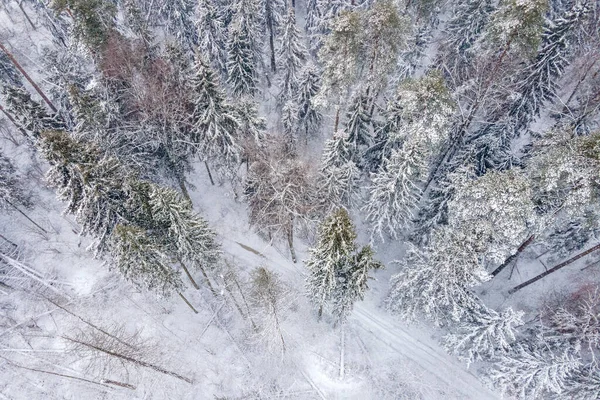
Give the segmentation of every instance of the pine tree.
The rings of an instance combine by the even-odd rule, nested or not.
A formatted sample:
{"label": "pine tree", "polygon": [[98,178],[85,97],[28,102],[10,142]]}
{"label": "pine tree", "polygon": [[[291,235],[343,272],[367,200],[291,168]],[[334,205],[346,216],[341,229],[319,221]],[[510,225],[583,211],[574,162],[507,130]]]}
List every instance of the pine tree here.
{"label": "pine tree", "polygon": [[358,300],[363,300],[365,293],[368,288],[369,273],[373,270],[383,268],[384,265],[374,259],[374,252],[370,246],[364,246],[358,253],[353,256],[349,263],[348,263],[336,273],[336,283],[331,295],[332,299],[332,313],[340,323],[344,323],[352,310],[354,303]]}
{"label": "pine tree", "polygon": [[326,304],[330,301],[337,284],[336,279],[341,270],[349,264],[356,250],[356,234],[349,216],[345,209],[341,208],[329,215],[321,225],[319,231],[319,238],[316,246],[310,250],[310,257],[305,263],[309,271],[307,279],[307,287],[310,299],[318,309],[319,318]]}
{"label": "pine tree", "polygon": [[494,268],[505,260],[536,230],[539,220],[536,214],[536,207],[532,200],[531,184],[527,176],[517,169],[500,172],[492,171],[476,179],[468,169],[461,169],[450,176],[454,187],[454,196],[448,203],[448,224],[456,230],[464,232],[476,246],[477,251],[481,253],[484,264],[491,264]]}
{"label": "pine tree", "polygon": [[168,296],[183,289],[184,286],[180,276],[172,267],[173,260],[161,249],[161,245],[158,243],[141,228],[133,226],[117,225],[112,240],[111,246],[118,269],[125,278],[136,283],[146,289],[151,290],[163,296]]}
{"label": "pine tree", "polygon": [[433,71],[418,79],[407,79],[398,87],[395,97],[388,102],[384,115],[385,121],[376,131],[375,145],[370,148],[365,155],[367,169],[373,171],[378,169],[385,158],[389,158],[393,149],[397,149],[407,143],[422,148],[426,153],[424,159],[428,161],[440,151],[441,146],[445,144],[450,136],[451,118],[454,112],[455,105],[441,75],[437,71]]}
{"label": "pine tree", "polygon": [[567,56],[570,51],[570,44],[574,37],[575,29],[582,19],[589,11],[588,5],[584,3],[575,3],[572,8],[554,20],[546,22],[541,40],[541,47],[534,62],[529,65],[524,72],[524,78],[517,83],[517,91],[520,97],[511,105],[508,117],[517,122],[513,129],[517,132],[528,126],[532,119],[538,116],[543,103],[556,98],[557,80],[562,74],[569,61]]}
{"label": "pine tree", "polygon": [[92,246],[97,252],[105,251],[107,241],[117,223],[124,219],[128,219],[128,212],[125,204],[127,196],[123,188],[127,179],[130,175],[116,159],[102,155],[98,149],[92,146],[77,142],[70,138],[66,132],[60,131],[46,131],[41,134],[41,140],[39,144],[40,151],[51,166],[47,173],[47,179],[51,185],[57,187],[57,195],[59,199],[67,203],[65,212],[73,214],[78,222],[82,227],[82,234],[90,234],[96,239]]}
{"label": "pine tree", "polygon": [[371,131],[372,119],[370,113],[370,99],[364,92],[357,92],[351,101],[346,114],[346,120],[344,124],[344,131],[347,136],[347,140],[351,147],[353,153],[351,159],[357,163],[361,163],[362,155],[366,148],[370,147],[372,143],[372,135]]}
{"label": "pine tree", "polygon": [[351,146],[348,142],[347,137],[343,132],[337,132],[332,139],[326,141],[323,153],[320,173],[318,179],[319,191],[327,208],[334,207],[350,207],[356,205],[360,191],[359,183],[360,179],[360,171],[352,159],[352,155]]}
{"label": "pine tree", "polygon": [[571,375],[575,373],[580,365],[580,361],[575,358],[567,349],[558,354],[534,348],[528,349],[518,344],[511,353],[499,357],[490,375],[496,385],[505,393],[525,399],[530,398],[537,398],[554,394],[560,395],[564,392],[565,382]]}
{"label": "pine tree", "polygon": [[372,227],[372,236],[378,235],[384,241],[384,232],[395,238],[409,227],[415,215],[414,210],[420,198],[421,192],[420,182],[422,182],[427,165],[423,158],[423,151],[417,147],[406,145],[399,150],[393,150],[390,160],[384,160],[384,166],[371,177],[372,183],[369,189],[369,200],[363,208]]}
{"label": "pine tree", "polygon": [[193,0],[166,0],[160,5],[159,13],[164,20],[167,32],[176,37],[182,47],[188,48],[190,52],[194,52],[199,42],[198,37],[198,32],[194,24],[195,16],[195,7],[197,2]]}
{"label": "pine tree", "polygon": [[[264,25],[268,34],[269,47],[270,51],[270,66],[273,73],[275,73],[278,67],[276,63],[275,41],[277,35],[276,35],[284,18],[286,6],[286,0],[260,0],[261,4],[261,11],[262,11]],[[293,7],[289,7],[289,12],[293,12]]]}
{"label": "pine tree", "polygon": [[22,85],[21,77],[6,54],[4,52],[0,52],[0,81],[9,86],[14,87],[21,87]]}
{"label": "pine tree", "polygon": [[30,196],[27,194],[20,178],[16,173],[16,169],[10,160],[0,153],[0,209],[3,209],[20,205],[27,207],[31,206]]}
{"label": "pine tree", "polygon": [[280,89],[279,100],[282,105],[287,101],[297,97],[300,76],[300,71],[308,56],[306,49],[301,39],[301,34],[296,25],[295,10],[290,7],[284,21],[280,47],[277,56],[277,64],[281,74],[280,79]]}
{"label": "pine tree", "polygon": [[515,341],[515,332],[517,328],[523,324],[522,318],[524,314],[522,311],[514,311],[511,307],[500,313],[484,307],[480,310],[476,310],[470,315],[466,321],[460,323],[456,332],[450,334],[445,337],[445,344],[448,349],[457,354],[469,365],[476,361],[483,360],[488,360],[494,357],[498,353],[507,352],[510,348],[511,344]]}
{"label": "pine tree", "polygon": [[438,325],[445,323],[449,320],[459,321],[481,307],[479,301],[471,291],[472,287],[488,280],[489,276],[479,261],[479,254],[474,250],[469,238],[454,233],[450,227],[442,226],[433,232],[430,243],[421,248],[410,243],[406,259],[401,262],[402,270],[391,278],[391,288],[386,302],[388,309],[399,314],[403,319],[412,320],[423,314]]}
{"label": "pine tree", "polygon": [[227,59],[226,30],[221,16],[212,0],[201,0],[198,5],[197,13],[199,14],[196,23],[199,36],[199,50],[211,63],[212,68],[220,73],[222,77],[227,77]]}
{"label": "pine tree", "polygon": [[320,9],[318,6],[318,0],[307,0],[306,3],[305,26],[304,27],[305,32],[309,38],[309,40],[312,44],[314,34],[318,28],[321,17],[320,13]]}
{"label": "pine tree", "polygon": [[46,130],[63,129],[64,125],[58,115],[49,115],[41,104],[32,99],[30,94],[23,88],[18,88],[5,86],[3,92],[6,103],[6,108],[15,120],[20,128],[29,135],[29,139],[33,141],[39,137],[40,133]]}
{"label": "pine tree", "polygon": [[231,88],[234,95],[239,96],[248,95],[253,96],[257,91],[257,85],[258,73],[255,54],[249,37],[249,33],[245,29],[246,25],[243,20],[238,18],[230,27],[228,46],[228,60],[227,64],[228,78],[228,83]]}
{"label": "pine tree", "polygon": [[472,48],[488,23],[490,16],[494,9],[490,0],[467,0],[459,2],[454,8],[452,17],[447,23],[442,52],[440,58],[447,66],[452,75],[461,81],[467,78],[469,68],[474,57]]}
{"label": "pine tree", "polygon": [[322,119],[322,115],[319,111],[314,103],[315,96],[319,93],[321,85],[319,75],[315,66],[309,61],[302,70],[298,82],[297,95],[296,100],[299,110],[298,119],[299,117],[299,131],[303,131],[306,139],[311,136],[318,136],[318,132]]}
{"label": "pine tree", "polygon": [[100,51],[108,39],[115,24],[116,14],[117,10],[113,2],[106,0],[54,0],[52,5],[58,13],[62,12],[68,9],[74,20],[73,34],[76,39],[82,41],[89,49],[93,53]]}
{"label": "pine tree", "polygon": [[177,261],[190,277],[186,265],[190,265],[194,268],[200,270],[209,284],[207,271],[216,269],[221,256],[220,247],[216,240],[216,234],[202,217],[194,213],[191,203],[180,198],[174,190],[153,185],[149,194],[149,204],[151,208],[152,215],[156,225],[166,227],[165,231],[153,233],[161,238],[165,246],[174,246],[173,252]]}
{"label": "pine tree", "polygon": [[192,79],[192,90],[194,97],[194,110],[191,116],[193,126],[192,141],[198,148],[202,157],[206,160],[217,164],[223,173],[235,167],[241,160],[241,149],[238,136],[239,124],[232,106],[226,102],[225,95],[219,87],[214,72],[206,65],[202,59],[198,58],[195,64],[195,70]]}
{"label": "pine tree", "polygon": [[298,109],[296,105],[293,101],[287,101],[284,105],[281,112],[282,114],[282,118],[283,134],[285,138],[290,147],[289,147],[292,152],[296,149],[297,138],[296,133],[298,129]]}

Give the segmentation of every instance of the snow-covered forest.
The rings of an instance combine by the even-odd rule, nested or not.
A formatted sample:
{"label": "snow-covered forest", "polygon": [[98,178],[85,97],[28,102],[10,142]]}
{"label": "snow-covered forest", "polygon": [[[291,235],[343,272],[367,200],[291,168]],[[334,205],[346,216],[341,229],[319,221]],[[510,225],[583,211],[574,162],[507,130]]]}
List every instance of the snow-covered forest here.
{"label": "snow-covered forest", "polygon": [[562,399],[600,399],[600,0],[1,0],[0,11],[0,399]]}

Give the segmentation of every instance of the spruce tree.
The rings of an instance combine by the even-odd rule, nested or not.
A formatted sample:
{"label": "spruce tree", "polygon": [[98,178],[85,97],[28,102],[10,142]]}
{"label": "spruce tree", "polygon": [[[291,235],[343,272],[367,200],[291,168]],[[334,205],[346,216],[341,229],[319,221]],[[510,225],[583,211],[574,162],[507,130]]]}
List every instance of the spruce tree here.
{"label": "spruce tree", "polygon": [[197,11],[198,15],[196,23],[199,36],[199,50],[210,62],[215,71],[218,71],[222,77],[227,77],[227,59],[226,30],[221,16],[212,0],[200,0]]}
{"label": "spruce tree", "polygon": [[192,91],[194,98],[194,109],[191,117],[192,127],[192,142],[197,146],[202,157],[206,160],[218,165],[221,172],[227,173],[240,162],[241,154],[241,149],[239,141],[239,122],[236,117],[234,109],[226,100],[225,95],[218,85],[214,72],[208,67],[202,59],[198,58],[196,61],[192,78]]}
{"label": "spruce tree", "polygon": [[[275,47],[276,37],[284,18],[286,7],[286,0],[260,0],[264,26],[265,26],[269,44],[270,55],[270,67],[272,72],[275,73],[278,67],[276,60],[276,54]],[[293,12],[293,7],[288,7],[289,11]]]}
{"label": "spruce tree", "polygon": [[347,136],[347,140],[351,147],[353,153],[352,160],[358,164],[362,163],[362,156],[365,150],[372,145],[372,135],[371,131],[372,119],[370,113],[370,98],[363,92],[359,92],[352,98],[346,114],[346,120],[344,124],[344,131]]}
{"label": "spruce tree", "polygon": [[508,352],[512,344],[515,340],[515,334],[519,326],[524,325],[522,320],[524,313],[521,311],[514,311],[511,307],[500,313],[484,307],[480,310],[476,310],[464,321],[460,323],[456,331],[450,334],[445,337],[445,344],[447,348],[466,362],[468,366],[476,361],[483,360],[488,360],[499,354]]}
{"label": "spruce tree", "polygon": [[165,27],[166,31],[175,37],[179,42],[181,46],[187,49],[191,52],[194,52],[198,43],[198,30],[194,24],[195,14],[195,9],[197,2],[193,0],[168,0],[162,2],[159,12],[165,23]]}
{"label": "spruce tree", "polygon": [[317,308],[319,317],[321,316],[325,306],[331,299],[337,284],[337,276],[349,265],[356,250],[355,240],[356,236],[353,225],[345,209],[340,208],[328,216],[321,225],[319,229],[319,238],[315,247],[310,250],[310,258],[305,262],[309,272],[307,279],[307,287],[310,299]]}
{"label": "spruce tree", "polygon": [[23,85],[21,79],[21,77],[8,57],[5,53],[0,51],[0,82],[2,82],[6,85],[14,87],[19,87]]}
{"label": "spruce tree", "polygon": [[284,21],[280,47],[277,56],[277,64],[280,71],[280,89],[279,100],[282,105],[287,101],[297,97],[300,76],[300,71],[308,55],[305,47],[301,40],[301,34],[296,25],[295,10],[290,7]]}
{"label": "spruce tree", "polygon": [[172,268],[173,260],[162,249],[160,243],[157,243],[156,239],[146,234],[145,230],[139,227],[124,225],[117,225],[111,243],[112,253],[115,259],[116,265],[121,274],[127,279],[146,289],[151,290],[163,296],[168,296],[183,289],[184,285],[178,272]]}
{"label": "spruce tree", "polygon": [[247,95],[252,96],[257,92],[258,68],[256,61],[256,56],[249,35],[250,33],[245,29],[247,25],[244,20],[238,17],[230,26],[228,46],[228,60],[227,64],[228,78],[228,83],[234,95],[239,96]]}
{"label": "spruce tree", "polygon": [[348,141],[346,135],[342,132],[337,132],[332,139],[326,141],[322,157],[321,167],[318,182],[320,194],[327,208],[332,207],[350,207],[356,205],[360,192],[360,171],[353,160],[352,155],[352,146]]}
{"label": "spruce tree", "polygon": [[299,77],[296,100],[299,110],[298,119],[299,117],[299,129],[305,137],[305,140],[312,136],[318,136],[318,132],[322,119],[322,115],[314,103],[314,100],[320,89],[320,77],[316,68],[311,62],[308,62],[302,70]]}
{"label": "spruce tree", "polygon": [[0,153],[0,209],[3,209],[20,205],[27,207],[31,206],[30,197],[23,186],[22,181],[16,172],[16,169],[10,160]]}

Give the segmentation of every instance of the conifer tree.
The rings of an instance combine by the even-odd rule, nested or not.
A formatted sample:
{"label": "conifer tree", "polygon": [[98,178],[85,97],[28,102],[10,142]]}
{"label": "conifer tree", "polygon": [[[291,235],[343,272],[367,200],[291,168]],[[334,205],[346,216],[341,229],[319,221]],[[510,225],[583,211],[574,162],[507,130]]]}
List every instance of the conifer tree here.
{"label": "conifer tree", "polygon": [[67,10],[73,16],[74,22],[73,34],[77,40],[81,40],[89,49],[93,54],[102,49],[108,39],[115,24],[116,14],[117,10],[113,2],[106,0],[54,0],[51,5],[60,13]]}
{"label": "conifer tree", "polygon": [[509,112],[509,117],[517,122],[513,129],[518,132],[523,127],[527,127],[533,118],[539,115],[540,109],[543,103],[555,98],[557,89],[557,80],[562,74],[569,61],[570,44],[575,36],[575,29],[589,10],[587,3],[575,3],[572,9],[552,21],[548,21],[544,28],[541,40],[541,47],[534,62],[529,65],[524,72],[524,78],[517,83],[517,90],[519,97],[512,105]]}
{"label": "conifer tree", "polygon": [[196,24],[199,36],[199,50],[210,62],[215,71],[218,71],[222,77],[227,77],[227,58],[226,31],[222,17],[212,0],[200,0],[197,11],[198,17]]}
{"label": "conifer tree", "polygon": [[336,280],[341,271],[348,267],[356,250],[355,242],[356,236],[353,225],[345,209],[340,208],[328,216],[319,228],[319,238],[316,246],[310,250],[310,256],[306,263],[309,273],[307,280],[307,287],[310,299],[317,308],[319,317],[321,317],[324,308],[331,299],[337,284]]}
{"label": "conifer tree", "polygon": [[369,190],[369,200],[363,209],[366,213],[368,221],[372,224],[372,236],[378,235],[384,241],[384,232],[396,238],[409,227],[415,215],[414,209],[419,200],[421,193],[420,183],[424,177],[424,171],[427,167],[422,150],[415,146],[406,145],[398,150],[393,150],[389,160],[385,160],[382,168],[376,173],[371,176],[372,184]]}
{"label": "conifer tree", "polygon": [[577,372],[580,363],[568,349],[555,353],[536,348],[527,348],[518,344],[511,353],[499,357],[490,375],[495,383],[504,393],[522,398],[539,398],[544,396],[561,395],[564,391],[566,382],[572,374]]}
{"label": "conifer tree", "polygon": [[22,86],[21,77],[6,54],[4,52],[0,52],[0,82],[2,82],[6,85],[14,87],[18,87]]}
{"label": "conifer tree", "polygon": [[336,277],[336,284],[332,292],[332,312],[339,322],[343,324],[352,310],[354,303],[358,300],[363,300],[365,293],[368,288],[369,273],[373,270],[383,268],[383,265],[378,261],[374,259],[374,252],[370,246],[364,246],[358,253],[354,254],[349,263],[339,270]]}
{"label": "conifer tree", "polygon": [[159,12],[162,17],[165,21],[166,31],[178,39],[181,46],[187,48],[190,52],[194,52],[196,47],[199,43],[198,38],[198,31],[194,25],[196,1],[190,0],[168,0],[162,2]]}
{"label": "conifer tree", "polygon": [[[264,25],[268,34],[268,38],[270,54],[270,64],[271,70],[274,74],[278,67],[276,60],[275,44],[277,33],[284,18],[286,7],[286,0],[260,0],[261,4],[261,10],[263,13],[263,19]],[[293,7],[288,7],[289,11],[293,12]]]}
{"label": "conifer tree", "polygon": [[195,64],[195,70],[192,79],[192,92],[194,96],[194,110],[191,116],[193,126],[192,141],[198,148],[201,155],[204,159],[218,165],[222,173],[232,169],[240,162],[241,154],[241,149],[238,136],[239,122],[236,118],[234,109],[226,100],[225,95],[219,87],[214,72],[205,63],[202,59],[198,58]]}
{"label": "conifer tree", "polygon": [[511,307],[500,313],[484,307],[480,310],[475,310],[468,316],[466,321],[460,323],[456,332],[451,333],[445,337],[445,344],[448,349],[457,354],[469,365],[478,360],[488,360],[496,356],[497,353],[508,352],[515,339],[515,333],[517,328],[523,324],[522,318],[524,314],[522,311],[514,311]]}
{"label": "conifer tree", "polygon": [[168,296],[183,289],[184,285],[179,274],[172,267],[173,260],[161,249],[161,245],[152,237],[147,235],[144,229],[135,226],[123,225],[117,225],[112,240],[111,246],[116,263],[118,269],[125,278],[136,283],[146,289],[151,290],[163,296]]}
{"label": "conifer tree", "polygon": [[283,31],[281,37],[281,44],[277,56],[277,64],[281,74],[280,81],[280,89],[279,100],[282,105],[287,101],[293,99],[297,96],[300,76],[300,71],[307,58],[307,52],[305,47],[301,40],[301,34],[296,25],[295,10],[290,7],[283,23]]}
{"label": "conifer tree", "polygon": [[253,96],[257,91],[258,70],[257,69],[256,56],[249,37],[249,32],[245,29],[247,26],[242,19],[238,17],[230,26],[228,46],[228,60],[227,64],[228,78],[228,83],[232,91],[235,96],[241,96],[246,95]]}
{"label": "conifer tree", "polygon": [[20,128],[29,135],[29,140],[35,141],[43,130],[62,129],[64,125],[62,121],[58,115],[49,115],[43,106],[36,101],[32,99],[30,94],[24,88],[5,86],[3,92],[6,103],[7,112],[14,118]]}
{"label": "conifer tree", "polygon": [[353,152],[352,159],[357,163],[362,163],[362,155],[365,150],[372,145],[372,136],[371,131],[372,119],[370,113],[370,99],[364,92],[357,92],[351,101],[346,114],[346,120],[344,124],[344,131],[347,136],[347,140]]}
{"label": "conifer tree", "polygon": [[453,14],[446,27],[446,33],[443,43],[441,58],[453,76],[461,82],[467,78],[467,71],[473,60],[474,56],[472,48],[485,28],[494,9],[490,0],[467,0],[459,2],[454,8]]}
{"label": "conifer tree", "polygon": [[320,173],[319,178],[319,191],[327,207],[350,207],[356,205],[360,191],[359,183],[360,179],[360,171],[354,162],[352,156],[352,147],[348,142],[347,137],[343,132],[339,131],[330,140],[326,141],[323,153]]}
{"label": "conifer tree", "polygon": [[21,181],[16,173],[16,169],[10,160],[0,153],[0,209],[4,209],[8,207],[12,207],[18,205],[29,207],[31,204],[29,196],[26,192]]}
{"label": "conifer tree", "polygon": [[308,62],[302,70],[299,77],[296,101],[298,105],[299,111],[298,117],[299,121],[299,131],[302,131],[306,139],[311,136],[318,136],[318,130],[322,120],[322,116],[314,103],[315,96],[319,93],[320,87],[320,78],[316,68],[311,62]]}
{"label": "conifer tree", "polygon": [[304,29],[311,43],[313,42],[313,36],[317,33],[316,31],[318,28],[321,17],[320,13],[320,9],[318,5],[318,0],[307,0],[306,5],[305,24]]}
{"label": "conifer tree", "polygon": [[388,309],[399,314],[403,319],[412,320],[423,314],[438,325],[450,320],[458,322],[481,307],[479,301],[471,291],[472,287],[490,279],[489,275],[480,263],[478,252],[474,250],[469,238],[459,234],[455,234],[450,227],[442,226],[433,232],[429,243],[421,248],[410,243],[406,259],[401,262],[403,268],[399,274],[392,276],[390,293],[386,301]]}

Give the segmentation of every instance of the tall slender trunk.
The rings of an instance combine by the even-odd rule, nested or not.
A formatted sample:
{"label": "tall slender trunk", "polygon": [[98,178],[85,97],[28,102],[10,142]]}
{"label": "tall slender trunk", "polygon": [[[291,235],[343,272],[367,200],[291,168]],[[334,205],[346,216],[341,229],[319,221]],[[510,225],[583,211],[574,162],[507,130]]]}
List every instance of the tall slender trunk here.
{"label": "tall slender trunk", "polygon": [[200,289],[198,285],[194,279],[193,278],[187,267],[182,261],[182,260],[178,258],[177,260],[183,269],[188,278],[196,290],[198,290]]}
{"label": "tall slender trunk", "polygon": [[512,294],[523,288],[532,284],[552,273],[555,272],[564,267],[593,252],[600,249],[600,244],[599,244],[565,261],[527,281],[509,290],[509,294]]}
{"label": "tall slender trunk", "polygon": [[340,354],[339,375],[340,379],[344,379],[345,375],[345,332],[344,328],[345,324],[342,322],[340,325],[340,332],[341,336],[340,347]]}
{"label": "tall slender trunk", "polygon": [[133,364],[152,369],[160,373],[172,376],[188,383],[193,384],[193,380],[174,372],[165,369],[161,367],[151,363],[129,356],[121,354],[106,348],[101,347],[92,343],[88,343],[80,340],[64,336],[60,336],[66,340],[78,344],[120,359],[126,361],[133,363]]}
{"label": "tall slender trunk", "polygon": [[265,3],[266,10],[265,10],[267,26],[269,33],[270,60],[271,67],[272,73],[276,73],[275,49],[274,48],[274,31],[273,24],[272,7],[271,0],[266,0]]}
{"label": "tall slender trunk", "polygon": [[295,250],[293,244],[293,221],[292,224],[289,230],[288,229],[287,237],[291,255],[293,263],[296,263],[297,261]]}
{"label": "tall slender trunk", "polygon": [[205,166],[211,183],[214,187],[215,184],[212,175],[211,171],[207,162],[208,161],[204,161]]}
{"label": "tall slender trunk", "polygon": [[8,113],[0,104],[0,111],[7,117],[9,121],[13,123],[18,130],[28,139],[30,139],[29,135],[27,133],[17,122],[10,113]]}
{"label": "tall slender trunk", "polygon": [[8,204],[21,214],[33,224],[42,231],[47,234],[49,232],[43,228],[38,224],[34,221],[27,215],[16,206],[9,201],[10,200],[6,200],[4,201]]}
{"label": "tall slender trunk", "polygon": [[192,305],[184,295],[180,292],[178,292],[178,294],[182,299],[192,310],[195,314],[198,314],[198,312]]}
{"label": "tall slender trunk", "polygon": [[20,9],[24,15],[26,19],[31,26],[34,30],[37,30],[36,26],[33,23],[28,15],[24,9],[22,4],[22,0],[19,0],[18,5]]}
{"label": "tall slender trunk", "polygon": [[39,86],[35,83],[14,57],[2,43],[0,43],[0,49],[7,55],[10,60],[19,71],[23,75],[36,91],[42,98],[53,112],[56,113],[57,111],[56,107],[52,103],[49,99],[42,91]]}
{"label": "tall slender trunk", "polygon": [[334,125],[334,135],[338,130],[339,123],[340,117],[340,105],[336,105],[336,113]]}
{"label": "tall slender trunk", "polygon": [[188,200],[191,204],[192,202],[192,201],[186,186],[185,184],[185,180],[183,176],[179,176],[178,181],[182,194],[186,200]]}
{"label": "tall slender trunk", "polygon": [[510,256],[498,267],[490,274],[494,277],[498,275],[499,273],[513,262],[513,260],[516,260],[523,251],[534,241],[535,237],[535,235],[531,235],[526,241],[522,243],[514,254]]}

